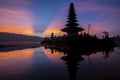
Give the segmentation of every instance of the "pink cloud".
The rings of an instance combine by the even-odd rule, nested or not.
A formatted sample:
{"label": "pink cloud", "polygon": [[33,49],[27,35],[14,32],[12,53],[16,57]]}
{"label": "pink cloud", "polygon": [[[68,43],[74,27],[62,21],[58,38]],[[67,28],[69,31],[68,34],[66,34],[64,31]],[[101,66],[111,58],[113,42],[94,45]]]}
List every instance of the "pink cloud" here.
{"label": "pink cloud", "polygon": [[120,10],[118,8],[114,8],[109,6],[104,6],[94,2],[88,1],[86,2],[79,2],[75,3],[77,12],[80,13],[81,12],[85,12],[89,11],[98,12],[106,13],[110,15],[113,15],[120,16],[119,13],[120,15]]}
{"label": "pink cloud", "polygon": [[[90,20],[89,21],[90,24],[92,24],[91,33],[92,34],[96,34],[100,36],[101,36],[103,31],[107,31],[111,33],[109,34],[112,36],[118,34],[118,32],[114,32],[119,28],[120,23],[119,25],[117,22],[115,22],[118,17],[120,17],[120,10],[118,8],[110,7],[112,6],[98,4],[95,0],[89,1],[89,0],[87,1],[82,1],[84,2],[78,1],[73,1],[75,2],[74,5],[78,16],[78,18],[80,14],[86,12],[92,12],[96,14],[94,19]],[[67,19],[67,15],[69,7],[69,4],[68,3],[66,4],[62,7],[61,8],[60,12],[59,12],[58,16],[56,16],[54,20],[53,20],[45,31],[44,33],[45,33],[49,32],[50,35],[51,32],[55,32],[57,35],[59,31],[60,33],[60,30],[63,26],[64,28],[65,23]],[[83,28],[85,28],[86,29],[85,32],[87,32],[87,26]],[[85,25],[88,23],[84,22],[86,23]],[[106,17],[105,19],[103,18]]]}
{"label": "pink cloud", "polygon": [[10,0],[11,3],[15,3],[28,5],[31,4],[30,0]]}
{"label": "pink cloud", "polygon": [[26,5],[30,5],[31,4],[31,0],[1,0],[1,2],[3,2],[9,5],[10,4],[15,4]]}
{"label": "pink cloud", "polygon": [[[116,8],[111,6],[99,4],[95,1],[93,0],[92,1],[88,1],[80,2],[75,3],[76,7],[75,5],[77,13],[82,14],[80,13],[89,12],[93,12],[93,13],[95,12],[97,14],[94,19],[90,20],[89,23],[91,23],[93,26],[94,24],[93,28],[93,32],[98,33],[96,34],[101,33],[103,33],[101,32],[106,31],[110,32],[111,36],[114,35],[120,34],[119,33],[118,31],[120,28],[119,29],[120,24],[118,22],[119,19],[118,19],[120,16],[120,12],[119,8]],[[105,16],[107,16],[105,20],[103,20]]]}
{"label": "pink cloud", "polygon": [[[119,28],[115,27],[114,28],[111,24],[111,26],[107,23],[97,22],[93,22],[93,25],[92,23],[90,29],[90,33],[91,35],[95,35],[95,33],[98,37],[102,37],[104,31],[105,31],[109,32],[110,36],[113,36],[118,34],[119,33],[115,31]],[[86,25],[82,27],[86,30],[83,32],[89,32],[87,31],[88,29],[88,25]]]}
{"label": "pink cloud", "polygon": [[0,14],[1,12],[0,17],[0,32],[9,32],[13,33],[26,34],[33,34],[34,32],[33,27],[32,29],[33,25],[33,17],[31,13],[31,12],[25,10],[15,9],[4,8],[0,8]]}

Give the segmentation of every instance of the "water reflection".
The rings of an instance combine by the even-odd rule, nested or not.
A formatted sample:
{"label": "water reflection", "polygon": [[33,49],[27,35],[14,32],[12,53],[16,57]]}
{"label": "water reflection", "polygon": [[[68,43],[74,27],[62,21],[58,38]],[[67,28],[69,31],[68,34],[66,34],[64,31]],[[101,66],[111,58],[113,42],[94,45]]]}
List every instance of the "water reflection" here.
{"label": "water reflection", "polygon": [[45,54],[49,59],[51,61],[55,64],[58,64],[62,62],[60,61],[62,60],[58,59],[64,55],[61,51],[61,53],[57,51],[55,51],[51,49],[44,49],[43,47],[43,50]]}
{"label": "water reflection", "polygon": [[33,55],[33,50],[26,49],[24,50],[20,50],[5,52],[0,52],[0,76],[8,76],[17,74],[27,72],[25,71],[29,71],[29,66],[30,68],[32,64],[31,61],[32,63],[31,58]]}
{"label": "water reflection", "polygon": [[[53,56],[54,55],[49,55],[49,50],[45,50],[43,47],[39,47],[37,48],[32,48],[20,50],[9,51],[5,50],[7,51],[1,51],[0,54],[0,80],[52,80],[50,79],[55,80],[53,79],[58,80],[63,80],[66,78],[64,77],[63,77],[65,73],[65,70],[62,68],[63,66],[59,58],[60,57],[62,56],[58,54],[57,53]],[[59,73],[55,74],[57,73],[55,72],[61,72]],[[61,77],[58,79],[56,78]],[[43,52],[45,51],[46,53]],[[17,47],[16,49],[18,49]]]}
{"label": "water reflection", "polygon": [[[94,47],[93,46],[91,47],[87,47],[83,46],[85,47],[80,47],[71,45],[67,46],[61,46],[59,47],[54,45],[50,46],[49,45],[45,45],[46,50],[47,49],[50,49],[51,50],[51,54],[55,55],[53,54],[57,52],[61,53],[61,52],[65,55],[61,57],[61,60],[63,60],[67,66],[67,68],[69,76],[69,80],[76,80],[77,76],[77,72],[79,68],[80,62],[84,61],[86,59],[82,56],[87,56],[89,58],[90,55],[100,53],[98,52],[102,52],[103,56],[104,54],[103,58],[108,58],[110,55],[109,54],[114,52],[114,47],[116,47],[111,45],[111,46]],[[89,62],[91,65],[90,59]]]}
{"label": "water reflection", "polygon": [[46,47],[31,48],[27,49],[10,51],[6,51],[0,52],[0,80],[115,80],[120,79],[120,68],[119,70],[120,65],[119,60],[120,62],[120,49],[116,48],[113,47],[115,46],[103,47],[83,47],[71,46],[63,47],[65,46],[60,47],[52,46],[44,46]]}

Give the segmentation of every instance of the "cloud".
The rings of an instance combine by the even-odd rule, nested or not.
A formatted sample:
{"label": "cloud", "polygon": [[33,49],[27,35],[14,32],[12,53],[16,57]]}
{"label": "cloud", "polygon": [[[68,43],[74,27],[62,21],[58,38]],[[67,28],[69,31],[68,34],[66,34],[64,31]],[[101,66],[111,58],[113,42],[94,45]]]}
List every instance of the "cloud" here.
{"label": "cloud", "polygon": [[61,7],[61,8],[58,13],[55,17],[50,23],[43,33],[43,36],[49,36],[52,32],[56,35],[61,35],[65,33],[61,32],[61,30],[65,25],[66,18],[65,14],[67,13],[63,13],[66,11],[64,11],[64,7]]}
{"label": "cloud", "polygon": [[[77,12],[79,13],[82,12],[88,12],[89,11],[94,12],[98,12],[107,13],[111,15],[116,15],[116,13],[118,17],[120,13],[120,12],[119,8],[114,7],[110,5],[108,5],[109,3],[108,1],[108,4],[104,5],[106,4],[103,5],[99,3],[98,2],[93,0],[94,1],[89,1],[79,2],[75,3]],[[104,4],[104,1],[103,2]]]}
{"label": "cloud", "polygon": [[11,4],[9,5],[13,4],[11,5],[17,5],[15,4],[20,5],[30,5],[31,4],[31,0],[0,0],[1,5],[3,3],[7,5]]}
{"label": "cloud", "polygon": [[31,0],[0,0],[0,32],[7,32],[21,34],[33,34],[34,32],[33,28],[33,24],[34,18],[32,12],[28,9],[27,8],[29,7],[26,7],[31,5]]}
{"label": "cloud", "polygon": [[43,35],[46,36],[51,35],[49,34],[53,33],[57,35],[61,35],[62,34],[61,30],[63,26],[63,23],[58,20],[60,19],[56,20],[58,19],[54,20],[53,19],[53,23],[52,21],[51,23],[44,32]]}
{"label": "cloud", "polygon": [[[0,32],[18,33],[17,34],[27,34],[27,35],[30,35],[34,33],[33,29],[32,28],[29,28],[25,26],[24,27],[23,26],[21,27],[21,26],[14,26],[14,25],[13,26],[10,25],[10,26],[7,25],[7,26],[4,25],[4,26],[0,26]],[[22,28],[23,27],[23,28]]]}
{"label": "cloud", "polygon": [[[120,14],[119,16],[120,12],[120,6],[117,5],[118,0],[113,1],[111,0],[92,0],[90,1],[86,0],[81,2],[79,1],[75,2],[75,6],[76,8],[77,14],[80,14],[78,15],[83,17],[82,18],[87,18],[83,21],[81,22],[83,22],[87,24],[88,24],[88,22],[93,25],[94,25],[94,27],[92,26],[94,28],[94,32],[96,33],[100,33],[101,31],[101,34],[104,30],[109,32],[113,35],[116,35],[120,33],[118,30],[120,30],[120,22],[119,24],[120,18]],[[89,13],[93,14],[92,17],[94,17],[95,18],[90,18],[92,16],[90,15],[89,14]],[[79,19],[83,20],[81,18]],[[86,17],[87,16],[89,17]]]}
{"label": "cloud", "polygon": [[34,32],[32,28],[33,20],[33,18],[31,12],[25,10],[15,9],[4,8],[0,8],[0,14],[1,12],[0,17],[0,32],[9,32],[13,33],[26,34],[33,34]]}
{"label": "cloud", "polygon": [[[30,20],[31,20],[30,17],[31,16],[32,18],[32,14],[28,11],[20,9],[22,10],[18,9],[20,10],[16,9],[12,9],[6,8],[0,8],[0,14],[1,12],[0,16],[3,17],[10,17],[7,19],[12,18],[20,19],[18,18],[25,20],[25,21]],[[23,22],[24,22],[24,21],[23,20]]]}
{"label": "cloud", "polygon": [[28,5],[31,4],[30,0],[8,0],[12,3],[15,3]]}

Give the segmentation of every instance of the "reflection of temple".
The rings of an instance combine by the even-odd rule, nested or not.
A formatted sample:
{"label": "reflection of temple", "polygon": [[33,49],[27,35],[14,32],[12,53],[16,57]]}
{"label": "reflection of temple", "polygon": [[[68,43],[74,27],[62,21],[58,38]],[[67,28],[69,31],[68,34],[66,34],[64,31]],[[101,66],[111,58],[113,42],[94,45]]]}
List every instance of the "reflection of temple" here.
{"label": "reflection of temple", "polygon": [[115,46],[113,42],[109,39],[108,34],[106,38],[106,39],[101,40],[93,36],[87,35],[88,34],[82,35],[78,35],[78,32],[80,32],[84,30],[83,28],[78,27],[79,24],[77,23],[76,16],[73,3],[71,3],[70,6],[68,18],[68,20],[65,28],[64,28],[60,30],[67,33],[67,36],[63,36],[55,38],[52,32],[51,37],[51,38],[47,40],[47,39],[43,41],[43,46],[44,44],[45,48],[47,48],[51,49],[51,53],[54,54],[54,51],[62,52],[67,56],[64,56],[60,59],[64,60],[67,66],[69,75],[69,79],[72,80],[76,80],[77,70],[79,65],[79,61],[80,62],[84,60],[81,56],[83,55],[87,55],[88,56],[94,53],[100,52],[104,52],[102,53],[105,54],[105,58],[109,57],[109,52],[113,51],[113,49]]}
{"label": "reflection of temple", "polygon": [[76,80],[77,71],[79,64],[79,62],[85,60],[80,56],[75,55],[71,54],[66,55],[68,56],[63,56],[61,59],[65,61],[68,69],[69,79],[70,80]]}
{"label": "reflection of temple", "polygon": [[80,55],[78,51],[77,53],[78,49],[77,51],[78,48],[74,47],[75,48],[71,47],[65,48],[51,47],[46,47],[50,49],[51,49],[51,54],[54,54],[55,51],[62,52],[63,52],[65,56],[61,57],[62,60],[66,62],[65,63],[67,66],[69,78],[69,80],[76,80],[78,67],[79,67],[79,62],[83,61],[85,59],[81,57],[81,53]]}
{"label": "reflection of temple", "polygon": [[65,63],[67,66],[69,76],[69,80],[76,80],[78,67],[80,63],[78,62],[81,62],[85,59],[81,57],[84,55],[89,56],[93,54],[96,54],[98,52],[103,52],[104,56],[102,57],[106,58],[109,57],[109,53],[112,52],[114,52],[114,46],[109,46],[95,47],[91,46],[91,47],[86,46],[85,48],[85,46],[83,47],[70,45],[64,46],[66,45],[62,46],[50,46],[48,45],[44,48],[48,48],[51,49],[51,54],[54,54],[54,51],[57,51],[61,53],[61,52],[64,53],[64,56],[60,58],[64,61],[65,61]]}

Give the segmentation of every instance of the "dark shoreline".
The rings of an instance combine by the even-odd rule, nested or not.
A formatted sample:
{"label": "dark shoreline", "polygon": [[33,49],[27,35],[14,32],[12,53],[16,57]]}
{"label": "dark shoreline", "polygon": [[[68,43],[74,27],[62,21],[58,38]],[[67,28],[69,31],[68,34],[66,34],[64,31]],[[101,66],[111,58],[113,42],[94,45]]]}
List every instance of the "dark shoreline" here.
{"label": "dark shoreline", "polygon": [[[14,51],[13,50],[21,50],[21,49],[27,49],[27,48],[36,48],[36,47],[40,47],[41,45],[40,45],[40,42],[4,42],[4,43],[0,43],[0,52]],[[6,43],[6,44],[5,44]]]}

